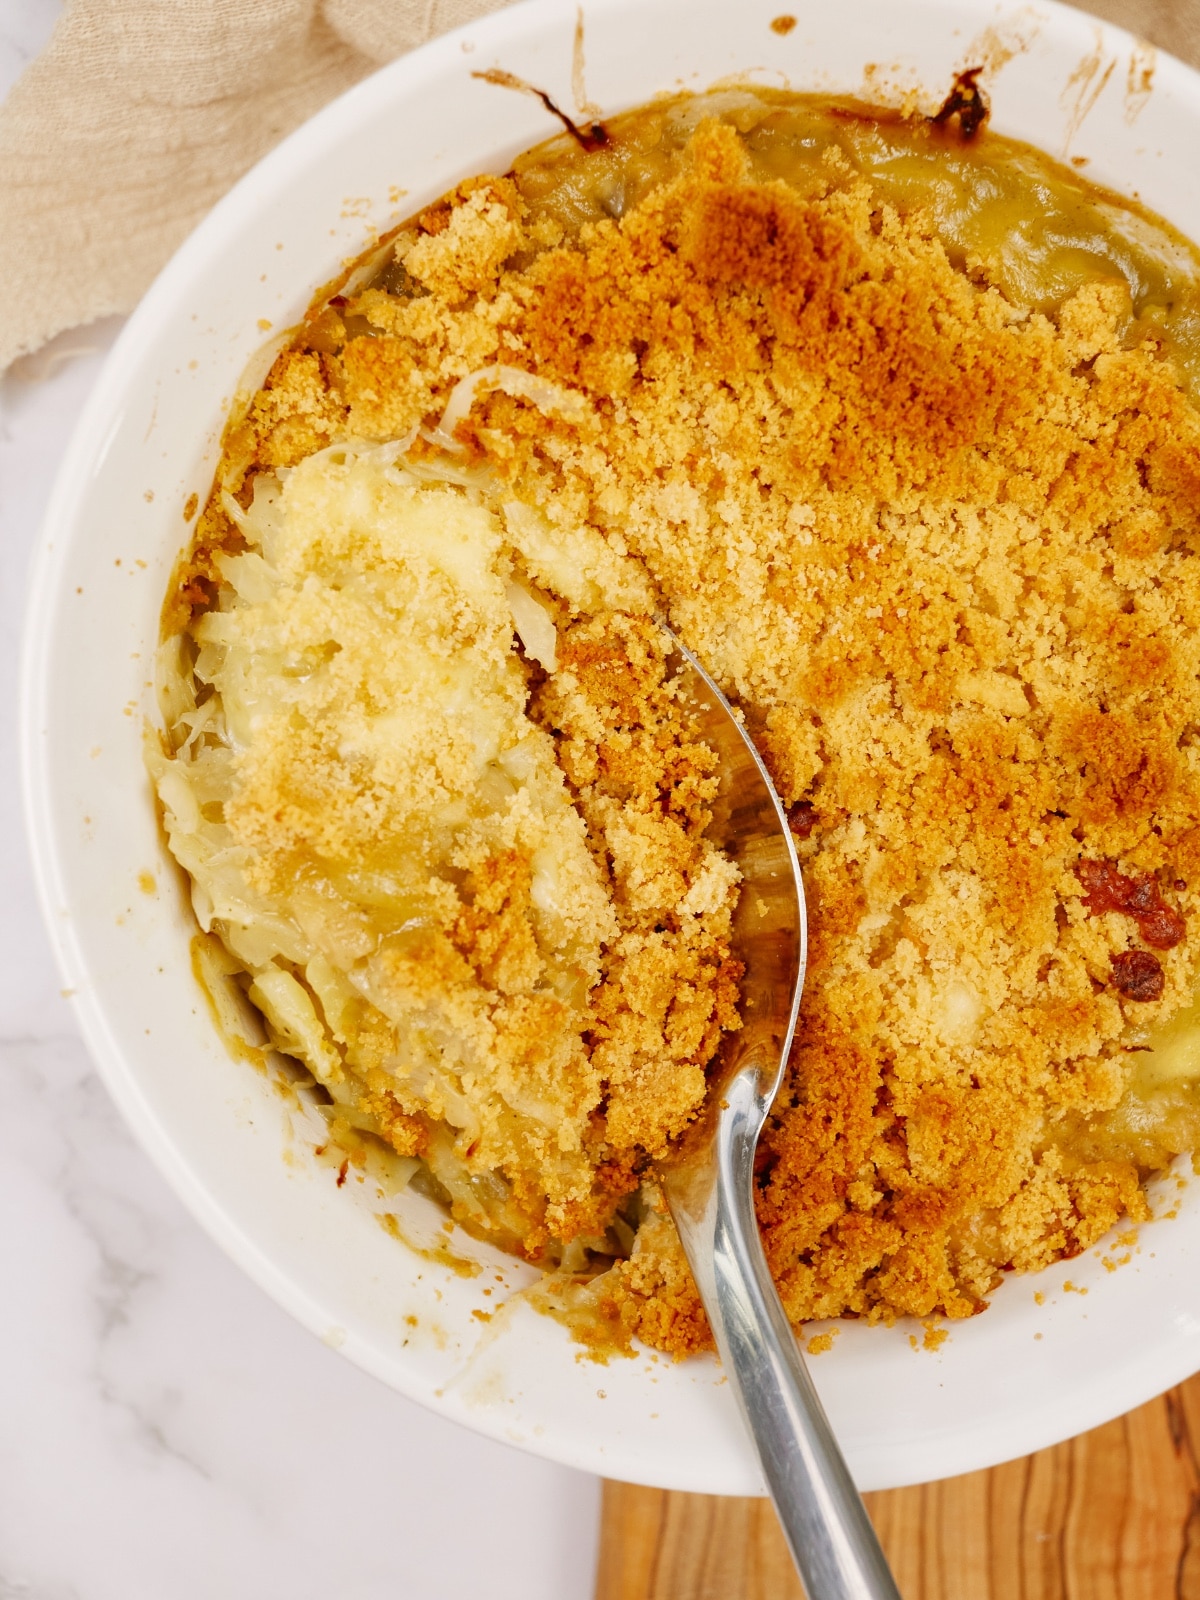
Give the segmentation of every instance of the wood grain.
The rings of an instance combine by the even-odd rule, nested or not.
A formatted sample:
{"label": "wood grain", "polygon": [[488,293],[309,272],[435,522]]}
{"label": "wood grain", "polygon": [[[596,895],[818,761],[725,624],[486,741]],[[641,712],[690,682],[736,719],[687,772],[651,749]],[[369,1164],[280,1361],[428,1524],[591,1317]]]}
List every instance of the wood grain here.
{"label": "wood grain", "polygon": [[[1133,1412],[1074,1440],[997,1468],[928,1485],[867,1495],[867,1503],[905,1600],[1200,1600],[1200,1375]],[[766,1501],[675,1494],[610,1482],[605,1486],[596,1600],[803,1600],[777,1523]]]}

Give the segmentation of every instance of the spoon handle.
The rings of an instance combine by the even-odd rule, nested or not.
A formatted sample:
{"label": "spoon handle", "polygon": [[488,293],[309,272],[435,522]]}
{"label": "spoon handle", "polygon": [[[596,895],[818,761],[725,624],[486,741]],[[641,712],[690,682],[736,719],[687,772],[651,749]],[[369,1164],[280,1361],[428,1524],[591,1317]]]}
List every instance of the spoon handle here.
{"label": "spoon handle", "polygon": [[764,1113],[757,1071],[750,1067],[735,1075],[726,1087],[716,1125],[710,1182],[697,1181],[697,1173],[664,1172],[666,1192],[726,1372],[756,1445],[764,1477],[809,1600],[902,1600],[815,1390],[768,1269],[757,1226],[753,1196],[753,1156]]}

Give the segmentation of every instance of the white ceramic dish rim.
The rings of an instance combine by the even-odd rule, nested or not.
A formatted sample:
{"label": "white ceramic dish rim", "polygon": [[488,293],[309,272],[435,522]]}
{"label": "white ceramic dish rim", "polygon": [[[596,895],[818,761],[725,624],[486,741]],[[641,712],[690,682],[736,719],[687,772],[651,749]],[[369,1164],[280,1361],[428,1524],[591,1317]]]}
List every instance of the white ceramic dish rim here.
{"label": "white ceramic dish rim", "polygon": [[[484,1432],[583,1468],[629,1479],[712,1492],[753,1492],[758,1477],[727,1400],[707,1363],[664,1371],[586,1372],[588,1387],[607,1384],[623,1409],[619,1418],[575,1405],[578,1367],[560,1329],[517,1312],[487,1345],[502,1358],[475,1385],[475,1402],[438,1365],[383,1348],[326,1302],[298,1268],[265,1247],[246,1195],[235,1195],[203,1178],[155,1107],[150,1080],[132,1066],[134,1020],[113,1007],[114,979],[98,957],[100,921],[81,888],[80,845],[61,818],[61,706],[51,707],[56,650],[70,634],[68,587],[97,529],[87,499],[127,440],[133,379],[153,367],[155,352],[210,265],[330,147],[413,93],[473,45],[480,65],[486,48],[506,66],[539,40],[561,47],[574,29],[574,9],[555,0],[527,0],[392,64],[325,109],[261,162],[202,223],[157,280],[118,341],[73,438],[49,509],[33,575],[24,656],[23,721],[24,790],[31,842],[46,919],[84,1036],[111,1091],[141,1142],[202,1225],[263,1288],[309,1327],[399,1390]],[[1200,1294],[1186,1271],[1200,1217],[1185,1194],[1175,1234],[1155,1229],[1155,1251],[1109,1279],[1091,1258],[1050,1270],[1035,1285],[1049,1300],[1044,1314],[1008,1315],[1015,1294],[1031,1299],[1033,1284],[1009,1285],[988,1317],[954,1332],[946,1349],[902,1369],[895,1360],[904,1332],[848,1327],[814,1371],[863,1487],[881,1487],[964,1471],[1020,1454],[1094,1425],[1149,1397],[1200,1366]],[[1137,41],[1053,4],[1017,9],[922,0],[906,9],[926,22],[1028,27],[1032,16],[1063,56],[1092,47],[1104,57],[1135,59]],[[884,1365],[912,1390],[897,1416],[855,1417],[853,1395]],[[550,1361],[569,1373],[554,1395],[566,1418],[560,1427],[531,1391],[512,1377],[525,1353],[527,1367]],[[647,1382],[674,1386],[676,1426],[703,1411],[694,1436],[656,1435],[644,1425],[652,1399]],[[1178,63],[1159,57],[1156,93],[1200,116],[1200,80]],[[1046,1322],[1045,1358],[1013,1392],[996,1363],[1038,1334],[1038,1320]],[[1064,1289],[1070,1278],[1115,1300],[1107,1315],[1118,1337],[1097,1340],[1088,1333],[1085,1304]],[[600,31],[634,15],[632,0],[597,0],[585,10],[589,27]],[[163,927],[149,924],[132,935],[106,934],[127,953],[154,949]],[[863,0],[842,15],[887,37],[883,9]],[[1154,1303],[1148,1326],[1138,1324],[1139,1294],[1128,1287],[1137,1275]],[[474,167],[439,174],[426,200],[497,152],[495,141]],[[690,25],[719,29],[710,3],[690,9]],[[957,1417],[939,1409],[936,1392],[961,1389]],[[501,144],[509,154],[551,131],[538,122],[535,133]],[[740,17],[765,23],[774,7],[741,6]],[[818,23],[811,5],[796,8],[801,34]],[[808,79],[795,87],[852,87]],[[128,799],[118,790],[103,797],[109,807]],[[637,15],[677,10],[667,1]],[[455,1285],[445,1274],[437,1280],[448,1296]],[[295,319],[304,296],[284,309]]]}

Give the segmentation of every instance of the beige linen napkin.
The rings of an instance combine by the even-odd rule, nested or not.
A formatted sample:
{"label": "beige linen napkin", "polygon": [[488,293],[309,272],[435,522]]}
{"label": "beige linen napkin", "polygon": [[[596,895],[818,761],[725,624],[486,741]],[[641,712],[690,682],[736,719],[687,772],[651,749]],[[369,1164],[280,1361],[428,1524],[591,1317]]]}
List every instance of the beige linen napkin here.
{"label": "beige linen napkin", "polygon": [[[250,165],[318,107],[380,65],[441,32],[499,8],[505,0],[69,0],[47,51],[30,67],[0,111],[0,370],[65,329],[132,308],[163,262],[201,216]],[[1200,0],[1090,0],[1089,9],[1200,65]]]}
{"label": "beige linen napkin", "polygon": [[0,111],[0,370],[62,330],[133,306],[167,258],[199,219],[245,170],[320,106],[386,62],[442,32],[499,8],[504,0],[69,0],[47,50],[28,69]]}

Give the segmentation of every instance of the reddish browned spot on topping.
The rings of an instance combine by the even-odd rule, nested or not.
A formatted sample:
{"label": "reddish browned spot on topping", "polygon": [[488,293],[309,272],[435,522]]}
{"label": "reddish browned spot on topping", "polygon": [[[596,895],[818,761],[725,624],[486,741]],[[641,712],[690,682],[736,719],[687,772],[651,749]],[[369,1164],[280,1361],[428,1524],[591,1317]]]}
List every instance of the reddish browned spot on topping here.
{"label": "reddish browned spot on topping", "polygon": [[798,25],[795,15],[783,14],[772,19],[770,26],[773,32],[782,36],[790,33]]}
{"label": "reddish browned spot on topping", "polygon": [[1111,910],[1127,911],[1129,898],[1134,886],[1134,880],[1123,874],[1109,861],[1081,860],[1076,866],[1076,873],[1085,892],[1084,903],[1092,916]]}
{"label": "reddish browned spot on topping", "polygon": [[347,1176],[349,1163],[347,1159],[342,1162],[338,1170],[337,1185],[340,1188],[345,1184]]}
{"label": "reddish browned spot on topping", "polygon": [[1185,933],[1185,923],[1181,913],[1162,904],[1152,914],[1138,919],[1142,936],[1146,943],[1157,949],[1168,949],[1181,942]]}
{"label": "reddish browned spot on topping", "polygon": [[1163,993],[1164,977],[1161,965],[1157,957],[1149,951],[1133,950],[1112,956],[1113,983],[1130,1000],[1145,1002],[1158,1000]]}
{"label": "reddish browned spot on topping", "polygon": [[965,142],[973,140],[985,123],[991,108],[978,86],[977,79],[983,70],[981,66],[964,70],[956,78],[953,86],[943,105],[931,120],[935,126],[948,127],[955,122],[961,137]]}
{"label": "reddish browned spot on topping", "polygon": [[1122,873],[1111,862],[1082,860],[1075,869],[1085,892],[1084,903],[1092,916],[1113,910],[1137,919],[1144,941],[1157,949],[1170,949],[1184,938],[1186,926],[1183,916],[1164,902],[1155,879],[1149,874],[1134,879]]}
{"label": "reddish browned spot on topping", "polygon": [[816,814],[811,802],[801,801],[789,808],[786,814],[789,827],[793,834],[804,841],[810,837],[816,822]]}
{"label": "reddish browned spot on topping", "polygon": [[185,522],[190,522],[195,515],[198,507],[198,497],[195,493],[191,493],[186,501],[183,514]]}

